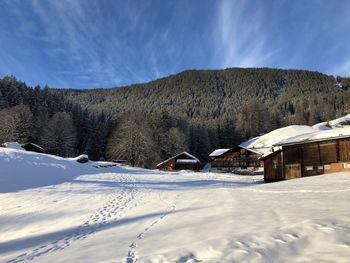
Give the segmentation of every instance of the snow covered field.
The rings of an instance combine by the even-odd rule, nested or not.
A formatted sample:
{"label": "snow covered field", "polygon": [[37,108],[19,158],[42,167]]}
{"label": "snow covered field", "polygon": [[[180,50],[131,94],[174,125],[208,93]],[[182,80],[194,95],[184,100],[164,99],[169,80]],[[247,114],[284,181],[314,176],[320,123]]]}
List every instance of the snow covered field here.
{"label": "snow covered field", "polygon": [[92,162],[80,164],[72,160],[47,155],[0,148],[0,262],[20,262],[30,260],[37,262],[308,262],[349,262],[350,254],[350,173],[342,173],[305,178],[264,185],[261,176],[251,177],[225,174],[180,172],[170,173],[122,167],[104,167],[108,164]]}

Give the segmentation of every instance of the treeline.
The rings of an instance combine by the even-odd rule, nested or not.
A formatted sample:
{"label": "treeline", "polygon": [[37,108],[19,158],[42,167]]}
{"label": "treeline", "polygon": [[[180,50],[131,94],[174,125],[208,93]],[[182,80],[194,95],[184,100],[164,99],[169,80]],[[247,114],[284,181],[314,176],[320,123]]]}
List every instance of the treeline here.
{"label": "treeline", "polygon": [[[22,104],[29,108],[33,119],[28,140],[46,145],[51,152],[66,155],[86,153],[93,159],[126,159],[133,165],[152,167],[155,163],[180,151],[187,150],[205,161],[210,151],[216,148],[226,148],[234,146],[244,140],[286,125],[297,124],[306,124],[311,125],[350,113],[350,78],[335,77],[315,72],[298,70],[260,69],[243,69],[235,68],[223,70],[188,71],[144,84],[139,84],[120,88],[85,90],[68,90],[36,87],[32,89],[12,77],[6,77],[0,81],[0,109],[10,108]],[[59,121],[73,124],[62,125],[72,130],[69,134],[76,134],[65,141],[70,142],[66,152],[62,153],[50,146],[45,138],[54,138],[52,126],[61,126]]]}
{"label": "treeline", "polygon": [[249,69],[233,68],[224,70],[192,70],[147,83],[118,88],[85,90],[59,90],[65,97],[94,112],[105,112],[119,116],[126,112],[131,112],[136,110],[150,114],[165,112],[187,124],[188,148],[194,154],[204,159],[212,149],[231,147],[244,140],[283,126],[298,124],[311,125],[350,113],[350,78],[335,77],[316,72],[300,70],[286,70],[262,68],[256,69]]}
{"label": "treeline", "polygon": [[108,136],[112,127],[111,117],[102,112],[98,113],[93,113],[66,99],[62,94],[54,92],[47,87],[41,88],[38,86],[34,88],[27,87],[25,83],[16,80],[14,76],[0,78],[0,143],[8,141],[29,142],[37,143],[42,146],[50,153],[62,156],[73,156],[84,153],[88,154],[92,159],[97,160],[105,156],[105,149]]}
{"label": "treeline", "polygon": [[0,143],[11,141],[17,141],[21,143],[28,142],[36,143],[45,148],[48,153],[66,157],[82,154],[88,154],[90,159],[94,160],[107,159],[111,160],[122,159],[128,160],[131,165],[149,167],[153,167],[158,162],[179,152],[188,150],[188,128],[186,123],[163,112],[158,114],[150,114],[134,111],[119,115],[106,114],[102,112],[90,112],[74,102],[67,100],[61,92],[55,90],[51,90],[47,87],[42,88],[38,86],[33,89],[29,87],[23,82],[17,81],[13,76],[0,78]]}

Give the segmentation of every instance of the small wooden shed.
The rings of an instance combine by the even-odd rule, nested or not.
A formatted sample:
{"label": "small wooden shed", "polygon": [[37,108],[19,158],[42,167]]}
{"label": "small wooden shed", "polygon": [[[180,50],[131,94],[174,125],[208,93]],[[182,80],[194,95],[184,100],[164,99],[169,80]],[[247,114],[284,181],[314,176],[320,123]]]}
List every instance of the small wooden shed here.
{"label": "small wooden shed", "polygon": [[212,152],[209,156],[210,161],[212,169],[235,169],[239,168],[242,169],[253,168],[257,168],[262,167],[263,163],[259,161],[263,154],[256,149],[252,149],[243,147],[240,145],[230,149],[218,149]]}
{"label": "small wooden shed", "polygon": [[29,151],[41,153],[45,153],[45,149],[42,147],[36,144],[32,143],[23,143],[25,144],[21,144],[21,147],[27,151]]}
{"label": "small wooden shed", "polygon": [[264,177],[265,181],[277,181],[297,178],[336,172],[343,171],[350,171],[350,136],[339,136],[335,137],[311,140],[294,141],[277,144],[281,147],[281,149],[261,158],[264,163]]}
{"label": "small wooden shed", "polygon": [[170,171],[183,170],[192,170],[197,171],[201,169],[202,165],[199,159],[192,155],[186,152],[182,152],[160,163],[156,166],[157,169]]}

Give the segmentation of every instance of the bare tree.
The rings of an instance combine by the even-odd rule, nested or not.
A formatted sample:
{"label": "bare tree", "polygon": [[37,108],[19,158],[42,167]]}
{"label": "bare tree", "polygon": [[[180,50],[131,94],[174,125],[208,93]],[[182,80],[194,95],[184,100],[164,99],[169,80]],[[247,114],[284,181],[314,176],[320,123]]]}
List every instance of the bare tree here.
{"label": "bare tree", "polygon": [[159,161],[159,151],[155,141],[154,130],[145,116],[141,114],[134,113],[125,115],[119,123],[118,127],[112,133],[107,145],[107,155],[109,159],[125,159],[133,166],[150,167]]}
{"label": "bare tree", "polygon": [[11,141],[16,141],[22,143],[28,141],[30,138],[31,129],[33,125],[33,116],[30,110],[27,106],[22,104],[9,108],[4,109],[0,111],[0,118],[1,122],[0,129],[0,142]]}
{"label": "bare tree", "polygon": [[162,152],[164,152],[167,158],[179,153],[179,152],[188,151],[188,143],[185,135],[180,129],[176,127],[171,127],[168,131],[163,134],[162,134],[160,143]]}

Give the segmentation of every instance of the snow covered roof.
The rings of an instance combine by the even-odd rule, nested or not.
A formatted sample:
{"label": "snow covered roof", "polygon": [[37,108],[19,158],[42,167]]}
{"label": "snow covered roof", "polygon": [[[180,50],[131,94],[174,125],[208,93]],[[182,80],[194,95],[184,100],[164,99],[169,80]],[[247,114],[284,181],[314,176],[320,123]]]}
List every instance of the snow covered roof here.
{"label": "snow covered roof", "polygon": [[309,133],[291,137],[287,139],[281,141],[276,144],[276,146],[281,146],[295,144],[310,142],[327,140],[334,139],[346,138],[350,137],[350,128],[332,128],[334,129],[325,130],[321,130]]}
{"label": "snow covered roof", "polygon": [[261,136],[253,138],[247,141],[244,142],[239,146],[250,149],[269,148],[283,140],[290,138],[291,136],[295,136],[315,132],[315,129],[312,127],[304,125],[293,125],[289,126],[277,129],[270,132]]}
{"label": "snow covered roof", "polygon": [[182,163],[186,164],[187,163],[192,163],[190,164],[195,163],[199,162],[198,161],[193,159],[178,159],[177,158],[176,163]]}
{"label": "snow covered roof", "polygon": [[277,153],[281,151],[282,147],[272,147],[270,152],[267,152],[266,154],[259,158],[259,160],[263,161],[264,160]]}
{"label": "snow covered roof", "polygon": [[156,168],[157,167],[169,161],[170,160],[171,160],[178,157],[179,156],[181,156],[183,154],[194,160],[195,160],[195,161],[200,163],[200,160],[194,156],[186,152],[182,152],[178,154],[158,164],[157,164]]}
{"label": "snow covered roof", "polygon": [[210,152],[209,157],[217,157],[225,153],[231,149],[217,149],[215,150],[211,153]]}
{"label": "snow covered roof", "polygon": [[[338,138],[346,137],[350,137],[350,114],[345,116],[334,120],[320,123],[313,126],[299,125],[292,125],[274,130],[268,133],[248,140],[240,144],[239,146],[246,149],[262,154],[262,158],[263,158],[280,149],[280,146],[288,144],[305,143],[305,142]],[[272,147],[275,147],[273,152]]]}
{"label": "snow covered roof", "polygon": [[312,127],[317,130],[329,130],[333,128],[345,127],[349,127],[350,123],[350,114],[347,115],[330,121],[329,122],[325,122],[319,123],[313,126]]}
{"label": "snow covered roof", "polygon": [[271,147],[266,147],[254,148],[256,147],[250,148],[246,147],[242,145],[239,145],[239,147],[240,147],[247,150],[260,155],[263,155],[267,153],[271,152]]}
{"label": "snow covered roof", "polygon": [[[242,148],[260,155],[263,155],[269,152],[270,152],[270,147],[262,147],[258,148],[252,147],[254,148],[245,147],[245,145],[244,144],[240,144],[242,145],[237,146]],[[224,154],[234,148],[229,148],[231,149],[217,149],[211,153],[210,153],[209,157],[218,157]]]}

